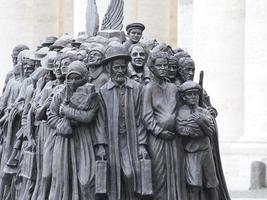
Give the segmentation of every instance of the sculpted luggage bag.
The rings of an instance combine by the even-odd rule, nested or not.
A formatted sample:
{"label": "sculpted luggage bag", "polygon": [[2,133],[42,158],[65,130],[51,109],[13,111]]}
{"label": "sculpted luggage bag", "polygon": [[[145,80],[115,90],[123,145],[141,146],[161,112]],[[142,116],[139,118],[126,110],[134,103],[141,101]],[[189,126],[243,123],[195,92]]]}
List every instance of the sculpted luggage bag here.
{"label": "sculpted luggage bag", "polygon": [[102,160],[97,160],[96,163],[95,180],[95,194],[97,198],[103,198],[107,197],[107,161],[102,158]]}
{"label": "sculpted luggage bag", "polygon": [[23,158],[22,162],[21,175],[22,176],[28,179],[35,180],[36,178],[37,171],[36,164],[36,156],[34,152],[27,150],[26,149],[23,153]]}
{"label": "sculpted luggage bag", "polygon": [[139,194],[143,197],[147,197],[148,198],[152,197],[153,193],[152,182],[152,175],[151,160],[144,157],[140,160],[141,179],[141,194]]}

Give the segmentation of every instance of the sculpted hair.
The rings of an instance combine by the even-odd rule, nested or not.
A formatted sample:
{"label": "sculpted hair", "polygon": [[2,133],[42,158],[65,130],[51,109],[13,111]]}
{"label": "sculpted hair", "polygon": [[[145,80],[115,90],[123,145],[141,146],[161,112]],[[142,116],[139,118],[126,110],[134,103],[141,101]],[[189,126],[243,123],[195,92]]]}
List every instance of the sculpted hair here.
{"label": "sculpted hair", "polygon": [[179,66],[179,68],[183,68],[182,67],[189,64],[195,66],[195,64],[192,58],[190,57],[184,57],[180,58],[178,62]]}
{"label": "sculpted hair", "polygon": [[147,65],[150,69],[153,68],[155,63],[156,59],[160,58],[167,59],[169,63],[169,56],[167,52],[157,51],[153,52],[151,52],[149,56],[147,61]]}

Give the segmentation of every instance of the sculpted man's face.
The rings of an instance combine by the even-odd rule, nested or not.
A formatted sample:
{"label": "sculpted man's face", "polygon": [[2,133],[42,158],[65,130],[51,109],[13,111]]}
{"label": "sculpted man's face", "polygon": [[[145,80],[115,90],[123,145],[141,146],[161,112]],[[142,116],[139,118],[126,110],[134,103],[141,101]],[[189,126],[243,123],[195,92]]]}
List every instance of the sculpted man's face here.
{"label": "sculpted man's face", "polygon": [[169,64],[168,67],[167,74],[170,79],[175,79],[177,75],[178,67],[176,64]]}
{"label": "sculpted man's face", "polygon": [[193,106],[197,106],[199,102],[199,90],[195,89],[191,89],[193,90],[188,90],[184,92],[183,97],[183,99],[187,105]]}
{"label": "sculpted man's face", "polygon": [[133,66],[137,66],[138,67],[143,68],[145,64],[146,56],[145,50],[140,46],[136,46],[132,49],[131,54],[131,58],[132,58],[131,62]]}
{"label": "sculpted man's face", "polygon": [[153,69],[153,73],[156,77],[161,78],[166,77],[167,74],[168,62],[167,58],[157,58],[155,61],[155,63]]}
{"label": "sculpted man's face", "polygon": [[61,62],[61,70],[62,74],[67,74],[68,68],[68,67],[70,64],[71,63],[71,59],[67,57],[67,58],[62,59]]}
{"label": "sculpted man's face", "polygon": [[140,40],[142,36],[142,30],[138,29],[132,29],[129,33],[129,37],[132,42],[134,43],[138,43]]}
{"label": "sculpted man's face", "polygon": [[124,59],[119,59],[112,61],[110,65],[111,75],[112,80],[118,83],[119,84],[123,84],[125,81],[127,73],[127,61]]}
{"label": "sculpted man's face", "polygon": [[103,56],[101,52],[94,50],[92,50],[89,54],[88,64],[89,66],[92,65],[100,65],[103,59]]}
{"label": "sculpted man's face", "polygon": [[29,77],[34,70],[35,68],[35,62],[31,60],[27,60],[25,65],[23,67],[24,75],[26,78]]}
{"label": "sculpted man's face", "polygon": [[55,75],[58,80],[60,78],[64,75],[62,73],[60,64],[60,60],[56,60],[55,64],[53,65],[55,65],[54,68]]}
{"label": "sculpted man's face", "polygon": [[180,78],[181,76],[182,81],[185,81],[183,82],[191,80],[192,81],[194,79],[195,67],[193,64],[189,63],[185,65],[180,68],[179,72]]}

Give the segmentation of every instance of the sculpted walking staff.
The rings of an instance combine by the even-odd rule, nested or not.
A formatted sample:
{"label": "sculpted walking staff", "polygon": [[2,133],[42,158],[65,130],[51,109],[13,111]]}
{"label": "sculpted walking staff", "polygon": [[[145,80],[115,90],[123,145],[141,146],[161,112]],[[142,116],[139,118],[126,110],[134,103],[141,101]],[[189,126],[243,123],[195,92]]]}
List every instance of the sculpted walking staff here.
{"label": "sculpted walking staff", "polygon": [[[138,164],[138,154],[143,155],[147,155],[146,146],[146,135],[145,130],[141,121],[142,103],[142,86],[138,83],[126,77],[127,71],[127,65],[130,60],[130,57],[122,46],[118,45],[107,49],[106,54],[106,59],[103,61],[108,64],[111,76],[110,80],[105,85],[100,88],[99,93],[101,101],[100,105],[100,109],[96,123],[96,135],[103,135],[103,137],[107,137],[109,170],[109,179],[108,196],[109,200],[133,200],[137,199],[134,193],[136,191],[137,183],[136,179]],[[97,152],[97,156],[101,158],[105,155],[104,144],[99,143]]]}

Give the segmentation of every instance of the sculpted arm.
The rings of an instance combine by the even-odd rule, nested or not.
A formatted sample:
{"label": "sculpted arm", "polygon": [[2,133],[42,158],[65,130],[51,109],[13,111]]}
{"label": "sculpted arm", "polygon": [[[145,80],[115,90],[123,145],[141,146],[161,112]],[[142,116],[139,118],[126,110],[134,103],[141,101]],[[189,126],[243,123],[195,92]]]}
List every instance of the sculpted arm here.
{"label": "sculpted arm", "polygon": [[149,88],[145,88],[144,90],[143,105],[143,117],[144,125],[145,125],[147,130],[151,131],[153,135],[157,136],[164,130],[158,125],[157,121],[154,116],[154,111],[152,105],[152,94],[150,89]]}
{"label": "sculpted arm", "polygon": [[49,108],[48,115],[48,124],[49,124],[51,128],[56,129],[56,132],[59,134],[71,134],[72,130],[70,123],[70,121],[65,117],[60,115],[59,112],[60,106],[63,101],[62,95],[61,92],[58,92],[53,98],[51,104]]}

